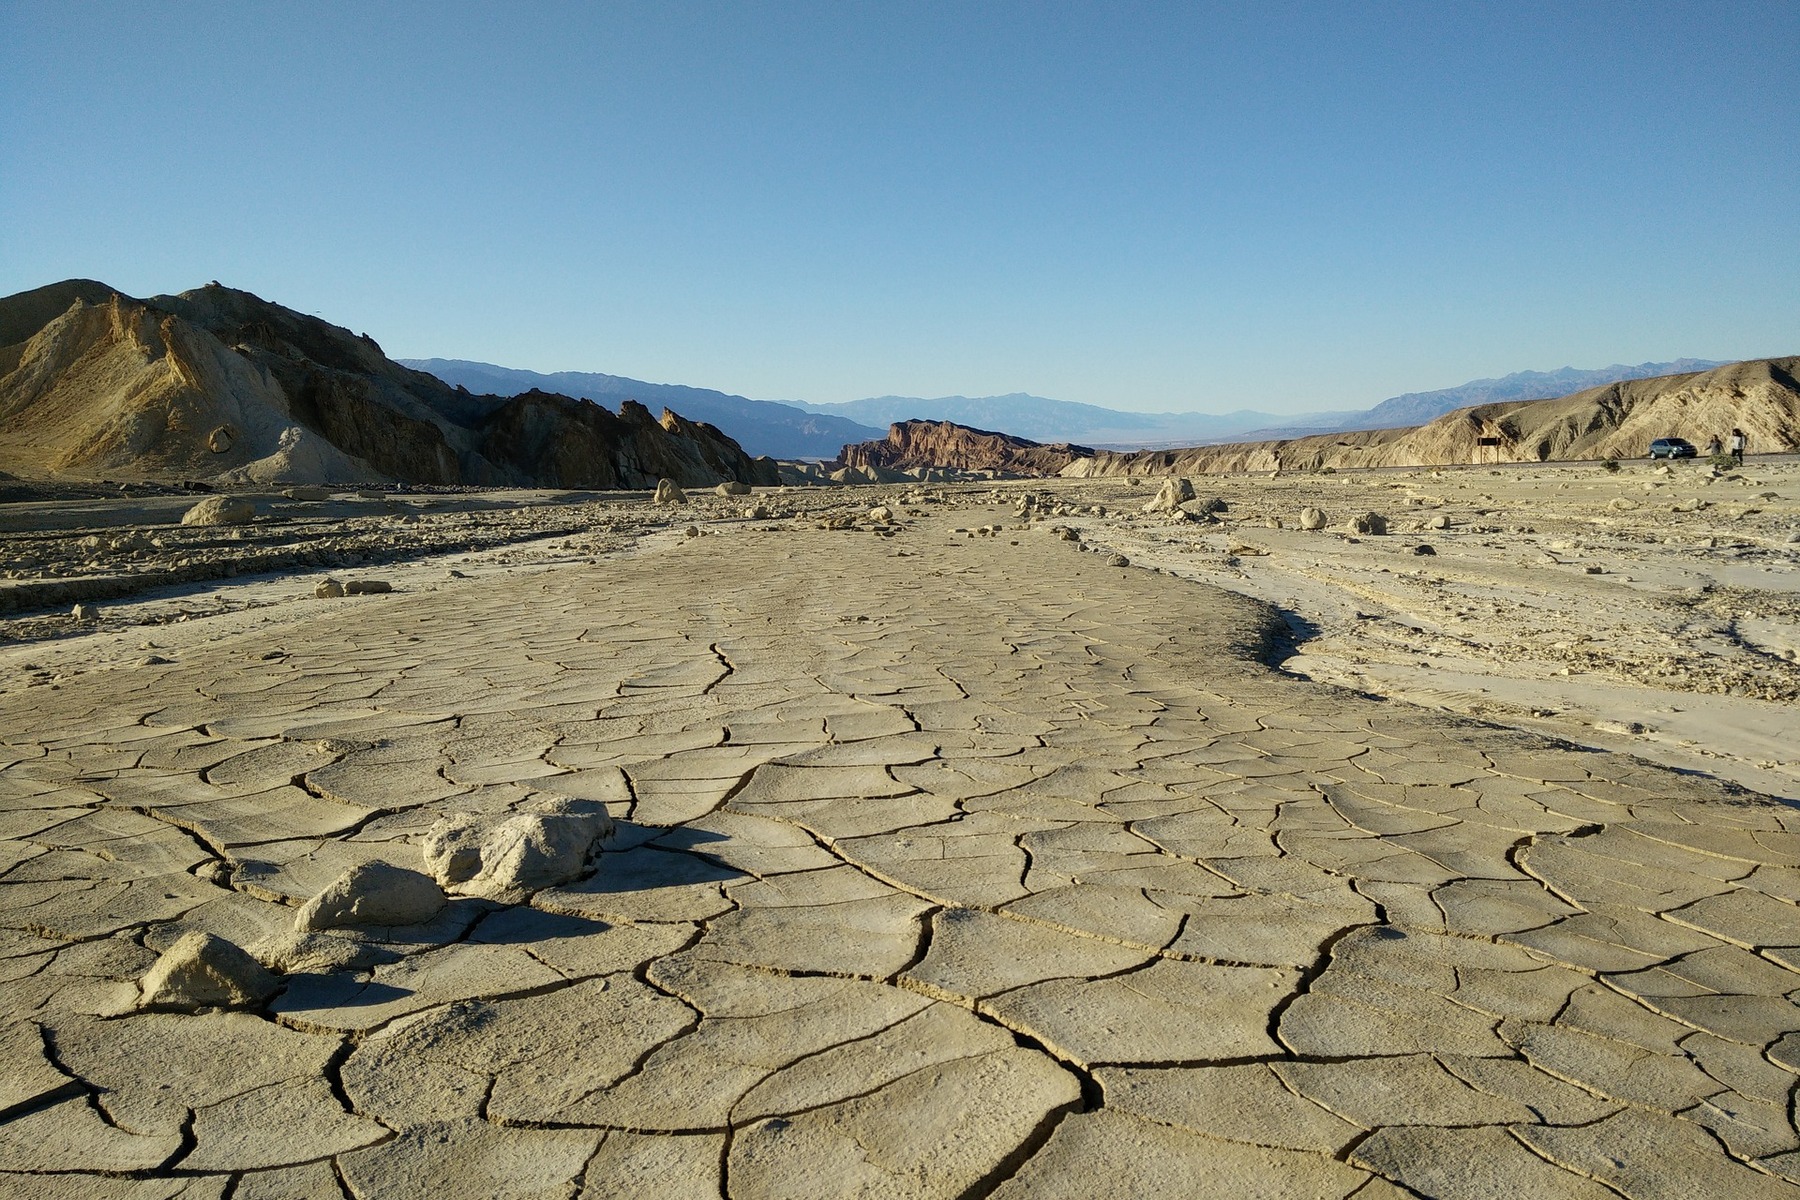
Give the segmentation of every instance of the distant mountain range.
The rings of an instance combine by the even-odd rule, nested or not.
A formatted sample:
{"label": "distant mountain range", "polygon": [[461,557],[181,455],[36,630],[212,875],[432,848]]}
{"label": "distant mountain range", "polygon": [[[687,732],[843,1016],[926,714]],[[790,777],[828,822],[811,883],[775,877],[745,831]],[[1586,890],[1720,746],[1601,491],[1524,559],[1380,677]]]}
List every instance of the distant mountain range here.
{"label": "distant mountain range", "polygon": [[624,398],[668,407],[689,418],[710,422],[740,443],[747,452],[783,458],[832,458],[847,444],[880,439],[892,423],[909,420],[945,421],[1046,443],[1073,442],[1105,449],[1171,448],[1226,442],[1276,440],[1327,433],[1417,426],[1460,408],[1486,403],[1548,399],[1615,382],[1708,370],[1724,363],[1686,358],[1664,363],[1618,364],[1595,370],[1524,371],[1435,391],[1399,395],[1365,410],[1280,414],[1246,409],[1223,413],[1146,413],[1117,410],[1020,393],[983,397],[950,396],[934,398],[884,396],[831,404],[755,400],[710,389],[645,382],[606,374],[574,372],[541,373],[461,360],[407,359],[399,362],[474,391],[513,394],[535,388],[586,398],[614,410]]}
{"label": "distant mountain range", "polygon": [[1566,367],[1550,372],[1522,371],[1494,379],[1480,379],[1454,388],[1418,393],[1410,393],[1385,400],[1363,415],[1368,422],[1339,427],[1343,429],[1378,429],[1408,427],[1423,424],[1455,409],[1503,401],[1523,401],[1555,398],[1621,381],[1700,372],[1728,364],[1718,361],[1684,358],[1664,363],[1647,362],[1633,366],[1618,364],[1592,371]]}
{"label": "distant mountain range", "polygon": [[904,420],[950,421],[960,425],[1008,433],[1043,443],[1070,442],[1099,446],[1143,447],[1217,440],[1280,423],[1304,422],[1310,425],[1353,416],[1347,412],[1284,416],[1253,410],[1239,410],[1223,414],[1131,412],[1019,393],[985,397],[952,396],[935,398],[886,396],[833,404],[799,404],[809,412],[836,415],[883,427]]}
{"label": "distant mountain range", "polygon": [[767,455],[783,459],[834,458],[844,445],[886,436],[886,425],[876,428],[842,416],[813,413],[794,403],[754,400],[709,389],[645,382],[601,373],[575,372],[542,373],[472,361],[431,358],[397,360],[405,366],[428,373],[449,384],[467,388],[470,392],[515,395],[535,389],[590,400],[616,412],[624,399],[669,408],[687,419],[706,422],[728,432],[751,456]]}

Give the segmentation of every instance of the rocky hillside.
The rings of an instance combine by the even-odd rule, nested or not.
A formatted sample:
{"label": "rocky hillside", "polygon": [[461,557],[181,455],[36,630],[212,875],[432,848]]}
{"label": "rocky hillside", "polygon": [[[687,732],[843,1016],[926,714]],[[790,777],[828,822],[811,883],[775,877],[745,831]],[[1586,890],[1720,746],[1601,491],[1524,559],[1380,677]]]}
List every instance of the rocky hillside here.
{"label": "rocky hillside", "polygon": [[842,465],[865,471],[902,471],[919,468],[948,468],[977,471],[994,471],[1033,476],[1054,475],[1095,454],[1094,449],[1065,443],[1046,445],[1001,433],[975,429],[949,422],[901,421],[890,426],[886,439],[844,446],[839,457]]}
{"label": "rocky hillside", "polygon": [[1083,477],[1132,474],[1197,474],[1346,467],[1423,466],[1503,461],[1597,460],[1642,457],[1655,437],[1682,436],[1702,447],[1713,433],[1723,437],[1735,426],[1746,430],[1751,453],[1800,449],[1800,358],[1745,361],[1704,371],[1613,383],[1552,400],[1487,404],[1463,409],[1416,427],[1126,454],[1103,453],[1071,463],[1062,474]]}
{"label": "rocky hillside", "polygon": [[728,480],[767,484],[777,481],[773,462],[753,459],[721,431],[665,411],[660,421],[641,405],[626,403],[618,413],[568,397],[536,392],[508,398],[470,393],[389,360],[373,339],[218,284],[173,296],[135,300],[93,281],[69,281],[0,300],[0,469],[25,477],[138,479],[206,478],[232,482],[347,482],[372,480],[493,486],[646,487],[665,477],[696,487]]}

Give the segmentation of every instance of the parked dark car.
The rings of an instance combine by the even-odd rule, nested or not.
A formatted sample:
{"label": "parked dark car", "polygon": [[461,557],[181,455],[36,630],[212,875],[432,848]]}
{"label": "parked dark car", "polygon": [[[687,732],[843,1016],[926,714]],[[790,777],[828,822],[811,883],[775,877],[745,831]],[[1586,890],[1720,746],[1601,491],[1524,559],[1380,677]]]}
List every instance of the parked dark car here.
{"label": "parked dark car", "polygon": [[1664,458],[1668,459],[1696,457],[1698,453],[1694,445],[1682,438],[1676,437],[1656,438],[1649,446],[1649,455],[1651,459]]}

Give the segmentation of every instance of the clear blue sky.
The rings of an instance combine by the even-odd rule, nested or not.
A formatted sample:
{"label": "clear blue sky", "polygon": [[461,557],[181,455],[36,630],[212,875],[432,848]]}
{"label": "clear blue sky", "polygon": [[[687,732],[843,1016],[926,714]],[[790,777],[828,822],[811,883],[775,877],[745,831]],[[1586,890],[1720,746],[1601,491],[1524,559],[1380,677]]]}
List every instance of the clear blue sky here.
{"label": "clear blue sky", "polygon": [[1131,409],[1339,409],[1512,370],[1800,353],[1800,0],[1753,3],[1242,3],[318,4],[0,3],[0,294],[85,275],[141,296],[222,281],[375,336],[392,356],[470,358],[541,370],[591,370],[808,401],[1017,391]]}

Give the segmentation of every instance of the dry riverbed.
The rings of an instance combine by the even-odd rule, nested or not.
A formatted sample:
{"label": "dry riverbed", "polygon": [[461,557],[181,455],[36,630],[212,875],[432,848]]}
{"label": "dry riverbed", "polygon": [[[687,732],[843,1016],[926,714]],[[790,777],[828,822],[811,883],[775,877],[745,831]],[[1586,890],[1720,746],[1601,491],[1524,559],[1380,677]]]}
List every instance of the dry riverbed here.
{"label": "dry riverbed", "polygon": [[[0,547],[14,591],[0,645],[0,1025],[13,1065],[0,1105],[0,1193],[91,1196],[782,1195],[1087,1196],[1097,1178],[1129,1196],[1793,1196],[1799,1193],[1800,808],[1795,807],[1796,467],[1756,461],[1723,479],[1638,464],[1206,479],[1183,509],[1145,513],[1162,480],[769,491],[660,508],[623,494],[258,495],[256,520],[229,528],[175,525],[192,496],[101,498],[0,509]],[[324,579],[390,590],[318,597]]]}

